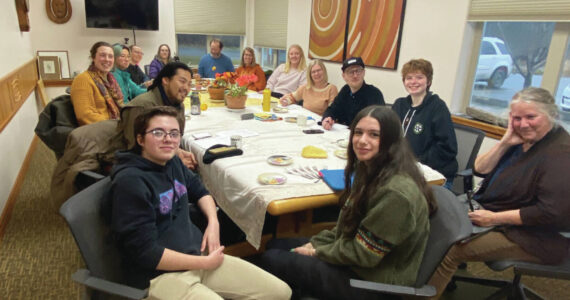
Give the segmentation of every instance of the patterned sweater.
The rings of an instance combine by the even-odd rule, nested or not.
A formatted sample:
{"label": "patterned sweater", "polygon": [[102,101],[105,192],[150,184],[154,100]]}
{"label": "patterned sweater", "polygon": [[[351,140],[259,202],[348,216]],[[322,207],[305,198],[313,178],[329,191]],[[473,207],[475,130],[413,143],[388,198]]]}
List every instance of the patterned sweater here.
{"label": "patterned sweater", "polygon": [[336,225],[332,230],[325,230],[312,238],[311,242],[316,250],[316,256],[324,261],[332,264],[348,266],[362,278],[366,280],[384,283],[410,286],[415,283],[420,264],[422,259],[429,234],[429,215],[426,199],[411,178],[401,175],[396,175],[383,186],[378,187],[373,199],[368,204],[367,211],[358,228],[355,236],[347,236],[343,232],[344,221],[341,214]]}

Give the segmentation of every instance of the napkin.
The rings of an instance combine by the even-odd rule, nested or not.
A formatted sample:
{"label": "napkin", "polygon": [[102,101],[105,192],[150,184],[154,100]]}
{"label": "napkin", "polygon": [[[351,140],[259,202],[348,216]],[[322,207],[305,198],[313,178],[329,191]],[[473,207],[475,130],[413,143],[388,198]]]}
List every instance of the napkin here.
{"label": "napkin", "polygon": [[320,148],[313,146],[307,146],[303,148],[302,152],[302,156],[306,158],[327,158],[328,156],[326,151]]}

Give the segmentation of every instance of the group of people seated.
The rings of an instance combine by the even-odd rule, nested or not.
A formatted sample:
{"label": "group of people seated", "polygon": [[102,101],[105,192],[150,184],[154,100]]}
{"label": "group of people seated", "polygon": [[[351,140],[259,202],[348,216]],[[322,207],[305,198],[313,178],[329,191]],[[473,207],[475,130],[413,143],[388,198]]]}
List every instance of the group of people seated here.
{"label": "group of people seated", "polygon": [[[286,63],[278,67],[267,82],[267,87],[279,95],[282,106],[303,102],[303,106],[322,116],[322,128],[329,130],[341,123],[350,129],[344,191],[339,197],[340,212],[335,226],[310,238],[279,239],[270,241],[265,252],[253,263],[224,254],[214,200],[195,172],[196,161],[193,155],[179,148],[184,130],[184,99],[190,90],[191,70],[181,62],[169,62],[170,49],[161,45],[158,56],[162,64],[145,93],[131,88],[149,82],[143,75],[131,86],[126,75],[128,57],[135,50],[98,41],[91,49],[92,65],[72,82],[72,97],[80,125],[119,118],[116,134],[121,140],[121,146],[109,145],[107,150],[115,153],[110,201],[111,226],[131,285],[148,289],[151,299],[180,299],[190,295],[206,299],[288,299],[301,293],[324,299],[369,299],[379,295],[350,287],[349,278],[401,285],[414,285],[430,233],[429,218],[437,209],[435,199],[416,162],[426,164],[444,175],[449,185],[457,171],[457,143],[448,107],[431,89],[434,69],[428,60],[412,59],[401,68],[402,82],[409,95],[395,100],[392,108],[386,108],[381,90],[364,81],[365,64],[360,57],[350,57],[341,64],[342,76],[346,83],[339,91],[329,82],[325,66],[319,59],[306,64],[302,48],[296,44],[289,48]],[[566,199],[570,192],[565,175],[570,166],[570,136],[556,121],[558,109],[550,92],[540,88],[527,88],[514,95],[511,102],[508,128],[502,139],[486,153],[477,157],[473,171],[484,179],[474,198],[482,207],[467,214],[474,225],[495,226],[494,230],[452,247],[430,280],[440,296],[462,262],[510,259],[556,265],[568,258],[570,242],[558,232],[570,230],[570,204]],[[238,72],[264,73],[256,63],[253,49],[245,48]],[[211,76],[206,72],[218,70],[223,45],[214,41],[215,54],[209,53],[200,75]],[[188,203],[196,203],[208,220],[204,233],[197,229],[188,212]],[[248,87],[253,90],[263,90],[266,82],[260,81]],[[124,101],[125,94],[132,97],[132,101]]]}

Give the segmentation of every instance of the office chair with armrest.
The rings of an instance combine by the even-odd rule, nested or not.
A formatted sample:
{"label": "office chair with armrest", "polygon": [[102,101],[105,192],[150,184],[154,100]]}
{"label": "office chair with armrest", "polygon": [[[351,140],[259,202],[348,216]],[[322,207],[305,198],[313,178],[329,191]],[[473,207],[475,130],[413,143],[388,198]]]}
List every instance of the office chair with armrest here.
{"label": "office chair with armrest", "polygon": [[79,270],[72,275],[73,280],[86,286],[89,299],[103,299],[110,295],[115,295],[131,299],[141,299],[147,297],[147,291],[138,289],[123,284],[124,278],[121,267],[120,254],[110,234],[110,230],[101,213],[103,200],[107,199],[111,184],[111,178],[107,177],[93,184],[70,198],[60,207],[60,213],[66,221],[77,244],[87,268]]}
{"label": "office chair with armrest", "polygon": [[438,205],[438,209],[430,218],[430,233],[429,237],[416,281],[415,286],[401,286],[351,279],[350,283],[353,287],[393,294],[430,297],[436,295],[436,288],[426,284],[430,278],[442,261],[450,247],[457,242],[469,236],[472,231],[472,226],[463,206],[450,191],[441,186],[433,185],[432,189]]}
{"label": "office chair with armrest", "polygon": [[[486,262],[486,264],[491,270],[499,272],[507,269],[513,266],[514,276],[512,281],[507,280],[480,278],[464,275],[454,275],[453,280],[473,283],[483,285],[491,286],[501,288],[486,299],[501,299],[507,297],[510,299],[528,299],[527,294],[534,299],[545,299],[520,282],[523,275],[557,279],[570,280],[570,254],[565,261],[558,265],[546,265],[528,262],[507,260]],[[566,238],[570,238],[570,232],[561,232]]]}
{"label": "office chair with armrest", "polygon": [[454,180],[452,190],[455,195],[464,194],[473,189],[472,172],[473,165],[485,136],[485,133],[481,130],[463,125],[454,123],[454,128],[457,140],[458,148],[458,152],[456,157],[458,164],[458,171]]}

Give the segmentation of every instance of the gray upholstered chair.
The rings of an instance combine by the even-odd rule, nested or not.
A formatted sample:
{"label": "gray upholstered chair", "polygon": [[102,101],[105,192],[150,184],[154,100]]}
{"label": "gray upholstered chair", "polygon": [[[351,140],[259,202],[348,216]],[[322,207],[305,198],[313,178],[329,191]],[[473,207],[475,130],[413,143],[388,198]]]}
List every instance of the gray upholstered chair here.
{"label": "gray upholstered chair", "polygon": [[105,299],[109,294],[131,299],[141,299],[147,297],[147,291],[134,288],[123,284],[124,279],[120,261],[120,254],[110,234],[110,229],[102,215],[102,203],[107,199],[111,184],[110,178],[106,177],[73,196],[62,205],[60,213],[66,221],[77,244],[86,265],[86,269],[80,269],[72,275],[72,279],[86,286],[86,296],[91,299]]}
{"label": "gray upholstered chair", "polygon": [[485,135],[485,133],[481,130],[463,125],[454,123],[454,128],[457,140],[458,148],[458,152],[456,157],[458,164],[458,172],[453,182],[452,192],[457,195],[464,194],[473,189],[472,172],[473,165],[478,153]]}

